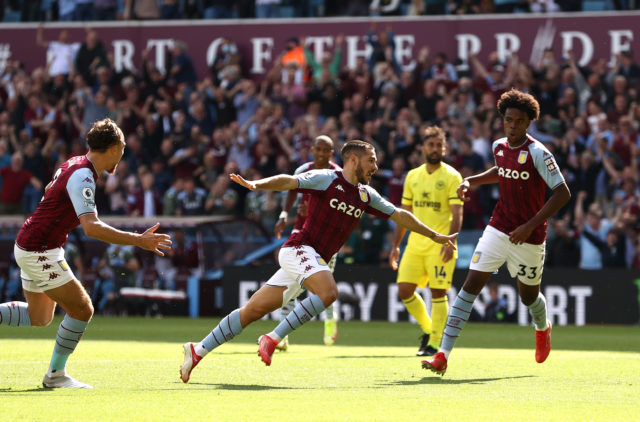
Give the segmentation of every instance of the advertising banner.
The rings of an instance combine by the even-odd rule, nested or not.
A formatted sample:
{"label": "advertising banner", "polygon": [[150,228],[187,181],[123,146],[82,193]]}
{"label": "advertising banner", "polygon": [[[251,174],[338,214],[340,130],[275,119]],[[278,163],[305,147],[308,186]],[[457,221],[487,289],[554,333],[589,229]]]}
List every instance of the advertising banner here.
{"label": "advertising banner", "polygon": [[[546,297],[549,317],[554,325],[617,324],[634,324],[639,322],[640,282],[640,272],[628,270],[587,271],[574,269],[547,269],[543,273],[542,292]],[[335,277],[340,292],[355,296],[356,302],[339,304],[341,320],[367,320],[406,321],[409,317],[403,303],[397,296],[396,272],[386,268],[360,266],[338,265],[335,271]],[[223,314],[228,313],[246,303],[251,295],[278,269],[274,265],[253,267],[225,267],[222,280],[223,296]],[[505,320],[524,325],[530,324],[529,309],[520,302],[515,280],[510,278],[504,267],[490,279],[498,283],[498,295],[506,300]],[[474,304],[474,320],[483,320],[485,315],[485,305],[489,300],[489,293],[486,286]],[[453,286],[449,293],[449,304],[451,305],[466,276],[466,270],[456,270]],[[430,291],[421,291],[426,303],[430,308]],[[275,320],[279,320],[279,310],[269,316]]]}
{"label": "advertising banner", "polygon": [[[633,50],[640,57],[640,40],[634,38],[640,25],[640,12],[629,12],[619,13],[588,14],[492,15],[370,19],[366,18],[302,19],[205,21],[165,21],[92,23],[112,58],[115,69],[140,69],[142,51],[149,50],[149,57],[159,69],[166,71],[168,54],[175,40],[185,42],[200,78],[207,76],[221,42],[225,37],[236,43],[242,58],[242,65],[247,77],[261,80],[285,48],[286,40],[293,37],[304,38],[308,47],[318,60],[324,51],[334,51],[334,36],[344,35],[343,52],[343,65],[352,67],[359,56],[367,57],[371,49],[366,40],[366,34],[371,28],[376,32],[391,30],[394,34],[396,59],[404,69],[411,69],[421,48],[428,45],[432,54],[443,51],[451,60],[458,58],[466,63],[470,54],[476,54],[482,61],[494,50],[502,60],[514,52],[523,61],[535,64],[540,61],[545,48],[553,48],[558,60],[570,49],[580,64],[585,65],[595,58],[603,58],[613,63],[616,54],[624,50]],[[0,28],[0,72],[9,60],[17,60],[23,63],[27,71],[46,64],[46,50],[36,44],[37,24],[3,24]],[[84,42],[86,29],[82,23],[50,23],[44,28],[44,41],[57,41],[61,29],[68,28],[71,42]]]}

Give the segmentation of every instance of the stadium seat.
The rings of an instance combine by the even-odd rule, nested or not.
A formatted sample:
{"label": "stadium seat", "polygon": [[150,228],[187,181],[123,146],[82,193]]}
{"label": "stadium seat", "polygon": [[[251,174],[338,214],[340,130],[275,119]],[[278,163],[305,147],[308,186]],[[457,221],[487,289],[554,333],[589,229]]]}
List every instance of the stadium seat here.
{"label": "stadium seat", "polygon": [[583,0],[582,5],[582,11],[602,11],[613,10],[610,0]]}

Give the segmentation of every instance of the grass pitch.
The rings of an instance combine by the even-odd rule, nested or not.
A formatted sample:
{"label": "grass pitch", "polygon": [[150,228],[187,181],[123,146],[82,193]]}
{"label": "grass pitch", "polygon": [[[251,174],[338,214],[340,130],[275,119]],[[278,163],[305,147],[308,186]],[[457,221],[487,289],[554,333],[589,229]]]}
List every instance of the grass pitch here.
{"label": "grass pitch", "polygon": [[177,371],[182,361],[182,342],[199,340],[213,328],[218,320],[170,318],[158,319],[96,317],[68,364],[69,374],[94,386],[94,390],[51,390],[40,387],[47,367],[59,318],[47,328],[0,328],[0,412],[3,420],[52,421],[158,421],[173,420],[258,421],[409,421],[418,420],[479,421],[553,420],[562,421],[639,420],[640,409],[640,327],[553,327],[553,351],[545,364],[535,364],[533,328],[513,325],[491,324],[468,324],[457,344],[444,378],[422,369],[417,351],[419,328],[408,323],[362,322],[340,322],[337,345],[329,347],[322,345],[322,322],[310,322],[290,336],[290,351],[275,353],[272,367],[266,367],[257,356],[256,338],[274,327],[274,321],[260,321],[248,327],[239,337],[210,353],[193,372],[189,384],[180,382]]}

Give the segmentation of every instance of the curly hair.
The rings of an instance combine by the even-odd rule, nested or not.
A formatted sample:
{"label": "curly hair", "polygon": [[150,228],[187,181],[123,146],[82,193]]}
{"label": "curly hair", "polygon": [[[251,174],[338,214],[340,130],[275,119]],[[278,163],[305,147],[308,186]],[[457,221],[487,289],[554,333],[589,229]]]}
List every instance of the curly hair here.
{"label": "curly hair", "polygon": [[124,142],[124,136],[122,131],[113,120],[107,118],[102,120],[95,122],[93,126],[89,131],[86,137],[87,143],[91,151],[100,152],[104,152],[113,145],[119,142]]}
{"label": "curly hair", "polygon": [[513,89],[511,89],[500,96],[497,105],[498,110],[502,117],[504,117],[507,109],[510,108],[514,108],[525,112],[531,121],[534,121],[538,119],[540,111],[540,107],[538,102],[532,95]]}

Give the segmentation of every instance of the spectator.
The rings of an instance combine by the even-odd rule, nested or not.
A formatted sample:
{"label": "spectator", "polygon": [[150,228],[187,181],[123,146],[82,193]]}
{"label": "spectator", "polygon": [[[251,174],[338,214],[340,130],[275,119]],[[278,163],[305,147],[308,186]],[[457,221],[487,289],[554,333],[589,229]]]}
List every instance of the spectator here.
{"label": "spectator", "polygon": [[315,83],[319,84],[323,83],[334,82],[339,73],[342,60],[342,44],[344,40],[344,36],[340,34],[333,39],[334,50],[333,54],[323,51],[320,64],[315,59],[313,53],[306,47],[303,39],[302,43],[304,49],[305,61],[311,69]]}
{"label": "spectator", "polygon": [[108,67],[109,65],[105,48],[101,40],[99,40],[97,32],[95,30],[87,28],[86,40],[80,47],[75,57],[75,69],[83,78],[88,86],[93,86],[96,81],[96,76],[97,70],[101,67]]}
{"label": "spectator", "polygon": [[169,73],[176,85],[186,84],[186,85],[191,86],[195,85],[197,78],[192,60],[187,53],[187,47],[185,43],[181,41],[174,41],[170,71]]}
{"label": "spectator", "polygon": [[145,171],[140,178],[141,182],[140,186],[136,188],[128,198],[127,215],[145,217],[149,218],[158,215],[162,215],[162,194],[154,186],[154,175],[149,171]]}
{"label": "spectator", "polygon": [[81,44],[77,42],[73,43],[69,41],[69,33],[67,29],[62,29],[59,34],[58,41],[43,41],[43,32],[44,28],[41,24],[37,29],[36,38],[37,45],[47,49],[47,64],[50,76],[54,77],[60,74],[67,76],[71,73],[73,64],[77,53]]}
{"label": "spectator", "polygon": [[484,316],[482,320],[486,322],[506,322],[511,320],[510,316],[508,313],[508,303],[504,297],[499,296],[498,286],[497,282],[493,281],[488,283],[487,287],[489,299],[484,303],[485,307]]}
{"label": "spectator", "polygon": [[203,189],[196,186],[196,180],[192,177],[187,177],[184,182],[183,190],[177,195],[177,200],[176,215],[181,216],[194,216],[203,215],[205,211],[205,204],[207,197],[207,192]]}
{"label": "spectator", "polygon": [[22,153],[18,151],[12,155],[11,164],[12,165],[0,168],[0,175],[3,180],[3,186],[0,195],[0,215],[20,214],[24,214],[23,199],[23,195],[26,187],[30,184],[40,192],[43,188],[42,182],[31,173],[23,168],[24,159]]}
{"label": "spectator", "polygon": [[143,20],[158,19],[160,16],[160,9],[157,0],[124,0],[124,10],[123,19],[128,20],[133,18]]}
{"label": "spectator", "polygon": [[203,9],[204,16],[203,14],[204,19],[229,19],[233,17],[232,7],[233,3],[231,0],[204,0],[203,3],[204,11]]}
{"label": "spectator", "polygon": [[118,9],[118,0],[94,0],[94,16],[96,20],[101,21],[111,21],[116,20],[117,13]]}
{"label": "spectator", "polygon": [[134,253],[133,247],[129,245],[118,245],[112,244],[107,249],[104,255],[99,261],[96,268],[99,275],[92,294],[92,300],[98,313],[103,313],[107,311],[110,313],[114,312],[118,313],[123,312],[129,313],[132,309],[119,295],[120,289],[124,287],[136,287],[137,272],[142,268],[140,262]]}
{"label": "spectator", "polygon": [[553,230],[553,234],[550,238],[548,251],[545,264],[551,266],[576,268],[580,261],[580,248],[578,240],[578,233],[570,228],[570,215],[566,213],[563,218],[550,220],[550,226]]}
{"label": "spectator", "polygon": [[238,203],[238,193],[231,186],[230,180],[227,174],[223,174],[218,176],[215,183],[213,184],[205,202],[204,209],[209,214],[219,216],[234,215],[237,203]]}
{"label": "spectator", "polygon": [[574,213],[574,223],[580,235],[580,249],[581,255],[579,268],[589,270],[598,270],[603,268],[603,258],[602,253],[589,237],[582,235],[586,230],[593,236],[602,242],[606,241],[607,234],[613,226],[612,222],[603,217],[601,207],[596,203],[591,203],[588,207],[586,217],[584,210],[585,204],[584,202],[588,194],[584,191],[580,191],[576,201]]}
{"label": "spectator", "polygon": [[93,20],[95,15],[94,8],[94,0],[75,0],[76,5],[75,8],[73,21],[88,21]]}
{"label": "spectator", "polygon": [[197,242],[192,238],[186,235],[184,230],[178,229],[173,231],[171,236],[172,240],[172,248],[162,257],[155,254],[155,268],[159,277],[158,288],[169,290],[176,290],[176,280],[178,273],[186,271],[192,276],[201,277],[201,270],[199,265],[198,250]]}
{"label": "spectator", "polygon": [[276,18],[280,17],[280,8],[281,0],[255,0],[255,17],[260,19],[269,18]]}

